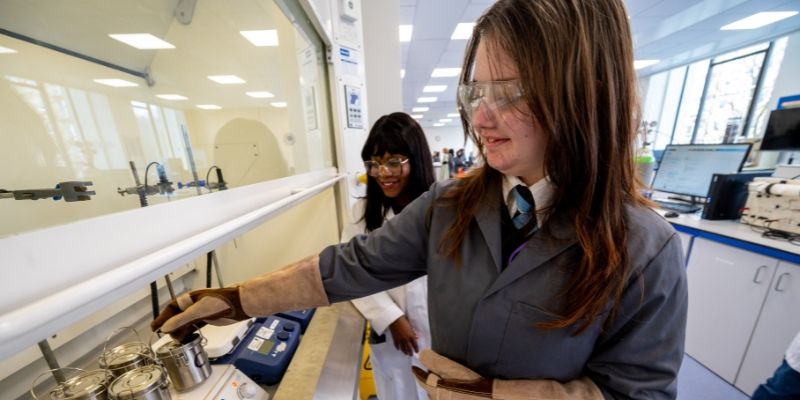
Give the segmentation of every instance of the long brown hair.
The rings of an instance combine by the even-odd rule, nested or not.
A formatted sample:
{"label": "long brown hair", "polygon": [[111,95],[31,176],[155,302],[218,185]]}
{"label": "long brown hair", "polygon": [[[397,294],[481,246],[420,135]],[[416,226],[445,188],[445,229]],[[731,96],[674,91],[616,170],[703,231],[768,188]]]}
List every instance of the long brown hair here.
{"label": "long brown hair", "polygon": [[[647,201],[639,194],[640,183],[636,175],[633,161],[635,132],[639,115],[631,36],[627,15],[621,0],[499,0],[478,19],[466,51],[461,82],[470,81],[477,46],[483,40],[489,52],[503,51],[518,68],[524,102],[548,139],[544,159],[544,172],[554,186],[554,194],[540,233],[551,236],[550,223],[557,217],[573,225],[582,256],[562,294],[565,304],[564,313],[551,321],[537,325],[543,329],[559,329],[578,323],[575,335],[583,332],[612,301],[611,320],[616,312],[629,270],[629,258],[626,248],[628,239],[625,205],[647,205]],[[461,210],[438,247],[442,253],[460,264],[460,250],[472,220],[485,198],[491,182],[502,178],[500,172],[486,165],[465,178],[442,198],[443,203]],[[483,146],[461,110],[465,135],[471,135],[483,155]]]}

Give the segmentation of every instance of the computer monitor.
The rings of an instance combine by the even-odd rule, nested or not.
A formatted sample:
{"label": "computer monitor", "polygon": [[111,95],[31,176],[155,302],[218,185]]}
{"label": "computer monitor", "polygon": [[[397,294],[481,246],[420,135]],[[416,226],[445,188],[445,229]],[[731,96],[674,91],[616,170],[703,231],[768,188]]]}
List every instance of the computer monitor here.
{"label": "computer monitor", "polygon": [[704,197],[708,195],[709,185],[714,174],[725,174],[739,172],[749,152],[751,145],[747,144],[692,145],[668,145],[665,150],[660,162],[652,187],[655,190],[689,196]]}
{"label": "computer monitor", "polygon": [[775,110],[771,112],[761,145],[760,150],[793,151],[800,150],[800,108],[789,108],[785,109]]}

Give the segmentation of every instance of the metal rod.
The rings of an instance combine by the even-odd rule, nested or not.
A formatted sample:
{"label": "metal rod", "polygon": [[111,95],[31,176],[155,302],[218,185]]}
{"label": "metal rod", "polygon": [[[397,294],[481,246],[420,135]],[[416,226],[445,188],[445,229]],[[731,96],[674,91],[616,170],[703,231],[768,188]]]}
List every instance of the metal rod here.
{"label": "metal rod", "polygon": [[213,253],[209,252],[206,255],[206,288],[211,288],[212,286],[212,254]]}
{"label": "metal rod", "polygon": [[37,343],[42,354],[57,383],[63,383],[66,379],[59,365],[54,353],[51,348],[47,339],[45,339]]}
{"label": "metal rod", "polygon": [[[185,125],[181,125],[181,129],[183,138],[190,167],[194,182],[198,184],[195,186],[198,195],[203,195],[199,185],[199,179],[189,136],[188,131]],[[216,273],[220,287],[224,287],[218,259],[214,250],[211,250],[211,255],[213,260]]]}
{"label": "metal rod", "polygon": [[149,74],[145,72],[140,72],[105,61],[68,49],[46,42],[24,35],[4,29],[0,28],[0,33],[7,36],[43,47],[97,64],[125,73],[141,78],[152,87]]}
{"label": "metal rod", "polygon": [[220,287],[224,287],[224,283],[223,283],[220,264],[217,258],[216,252],[213,249],[211,252],[213,262],[214,262],[215,269],[218,281]]}
{"label": "metal rod", "polygon": [[194,182],[196,183],[195,187],[198,195],[202,194],[199,184],[199,179],[191,145],[188,132],[186,126],[182,124],[181,129],[188,160],[193,178]]}
{"label": "metal rod", "polygon": [[172,283],[171,279],[168,274],[164,275],[164,276],[169,293],[172,300],[175,300],[176,298],[175,292]]}
{"label": "metal rod", "polygon": [[156,282],[150,282],[151,296],[151,300],[153,315],[154,319],[158,317],[160,311],[158,295],[158,291],[157,287]]}

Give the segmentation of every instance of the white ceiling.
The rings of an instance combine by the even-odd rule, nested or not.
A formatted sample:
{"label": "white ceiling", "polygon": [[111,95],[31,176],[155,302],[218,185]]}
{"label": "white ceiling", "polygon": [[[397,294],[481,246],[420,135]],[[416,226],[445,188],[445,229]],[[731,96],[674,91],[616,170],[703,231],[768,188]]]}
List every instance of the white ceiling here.
{"label": "white ceiling", "polygon": [[[660,59],[660,63],[639,71],[641,77],[679,65],[775,38],[800,29],[800,15],[757,29],[741,31],[720,31],[722,26],[761,11],[800,11],[800,0],[625,0],[631,16],[636,59]],[[422,126],[429,127],[447,114],[456,112],[455,93],[457,78],[430,78],[434,68],[460,67],[466,40],[450,40],[450,36],[458,23],[475,21],[494,0],[400,0],[400,24],[414,25],[412,40],[402,44],[402,67],[406,70],[403,82],[403,108],[410,113],[413,106],[427,106],[431,109],[423,114]],[[431,94],[422,92],[424,85],[448,85],[444,93]],[[417,99],[424,96],[434,96],[439,99],[434,103],[418,104]],[[445,125],[460,126],[460,120],[456,118]]]}
{"label": "white ceiling", "polygon": [[[152,66],[159,91],[182,90],[194,104],[212,102],[225,106],[243,106],[264,105],[281,97],[286,90],[286,73],[297,65],[294,57],[281,57],[295,35],[291,26],[271,0],[200,1],[192,24],[187,27],[174,21],[173,12],[178,0],[83,0],[79,2],[63,2],[48,0],[0,0],[0,27],[36,38],[136,70]],[[639,71],[644,75],[770,39],[800,29],[800,15],[755,30],[743,31],[719,31],[721,26],[760,11],[781,10],[800,10],[800,0],[626,0],[632,19],[636,57],[640,59],[661,59],[661,63]],[[401,68],[406,70],[403,86],[403,108],[408,112],[417,105],[430,106],[430,111],[423,113],[423,126],[429,127],[447,114],[456,112],[455,93],[457,78],[430,78],[434,68],[460,67],[466,40],[449,40],[458,23],[475,21],[495,0],[400,0],[400,23],[414,25],[412,40],[402,44]],[[108,32],[134,32],[149,31],[176,44],[178,49],[162,51],[140,51],[109,39]],[[281,48],[254,48],[236,32],[243,29],[276,29],[280,30]],[[276,94],[276,99],[252,99],[242,95],[246,85],[222,87],[207,80],[206,75],[236,74],[248,81],[247,90],[267,90]],[[447,85],[446,92],[430,94],[422,92],[424,85]],[[422,96],[439,98],[435,103],[418,104],[417,99]],[[448,125],[459,126],[460,120],[454,117]],[[214,100],[205,100],[213,93]]]}
{"label": "white ceiling", "polygon": [[[298,51],[308,45],[273,0],[213,0],[197,1],[190,25],[182,25],[174,16],[179,0],[91,0],[69,1],[35,0],[0,0],[0,28],[139,72],[149,69],[156,83],[150,90],[153,94],[178,94],[188,97],[188,101],[173,101],[151,98],[153,102],[183,109],[193,109],[196,104],[214,104],[224,108],[268,106],[272,102],[284,102],[299,92]],[[174,45],[175,49],[157,50],[139,50],[110,38],[109,33],[140,33],[150,33]],[[241,36],[239,30],[275,29],[281,45],[273,47],[256,47]],[[247,84],[221,85],[206,78],[211,75],[235,75],[245,80]],[[107,75],[94,78],[120,78],[145,86],[144,80],[121,72],[109,70]],[[275,97],[255,99],[244,94],[250,91],[270,91]],[[17,57],[28,57],[23,52]]]}

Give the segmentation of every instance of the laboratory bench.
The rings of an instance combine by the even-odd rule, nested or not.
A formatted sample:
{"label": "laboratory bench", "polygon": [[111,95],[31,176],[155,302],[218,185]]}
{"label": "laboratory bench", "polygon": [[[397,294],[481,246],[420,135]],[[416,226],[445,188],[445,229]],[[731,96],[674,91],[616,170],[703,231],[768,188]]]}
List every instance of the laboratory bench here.
{"label": "laboratory bench", "polygon": [[[665,218],[677,231],[682,243],[686,262],[689,298],[686,344],[686,353],[728,382],[749,395],[770,376],[782,361],[786,349],[800,328],[800,247],[788,241],[763,237],[763,229],[756,229],[732,220],[702,220],[698,214],[682,214],[673,218]],[[667,211],[655,209],[663,216]]]}
{"label": "laboratory bench", "polygon": [[356,399],[358,394],[359,375],[362,355],[362,346],[365,329],[365,320],[350,302],[342,302],[326,307],[317,308],[293,358],[280,382],[276,385],[265,388],[270,395],[270,400],[321,399]]}

